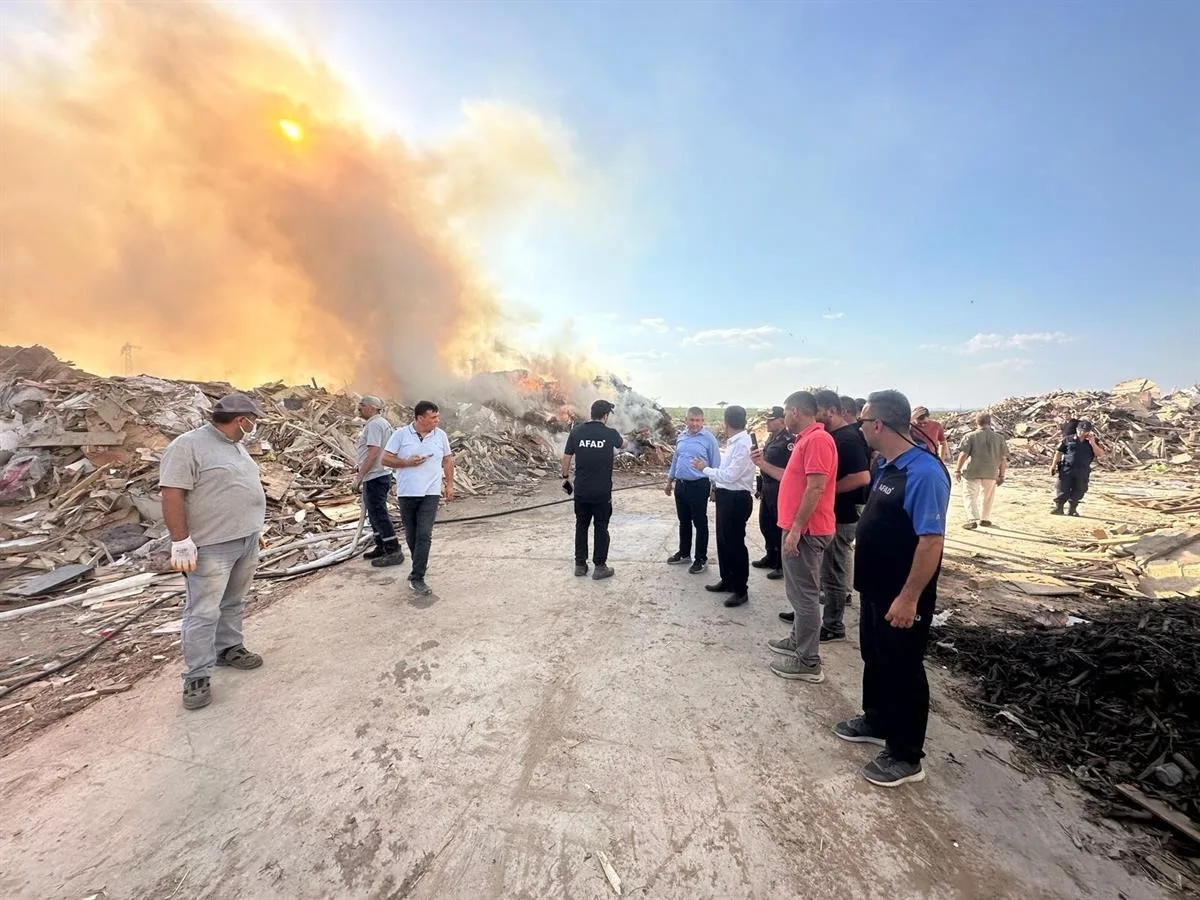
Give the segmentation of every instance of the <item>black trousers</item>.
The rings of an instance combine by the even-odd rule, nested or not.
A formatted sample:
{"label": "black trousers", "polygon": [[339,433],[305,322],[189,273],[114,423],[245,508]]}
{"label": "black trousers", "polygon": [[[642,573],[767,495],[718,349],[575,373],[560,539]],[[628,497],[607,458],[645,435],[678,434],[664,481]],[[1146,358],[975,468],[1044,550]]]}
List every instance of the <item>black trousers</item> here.
{"label": "black trousers", "polygon": [[864,663],[863,682],[863,709],[870,726],[885,735],[888,750],[894,757],[910,763],[917,763],[922,759],[929,712],[929,688],[923,661],[927,645],[934,604],[918,605],[918,620],[908,629],[894,627],[884,619],[895,596],[862,593],[859,629],[861,655]]}
{"label": "black trousers", "polygon": [[695,532],[695,560],[707,560],[708,552],[709,534],[707,506],[712,484],[707,477],[693,480],[676,480],[674,490],[674,496],[679,527],[679,553],[684,556],[691,556],[693,528]]}
{"label": "black trousers", "polygon": [[389,474],[363,482],[362,487],[363,502],[366,509],[367,517],[372,529],[377,549],[382,551],[398,549],[398,542],[388,508],[388,498],[393,479]]}
{"label": "black trousers", "polygon": [[422,497],[414,497],[400,496],[399,501],[402,521],[406,540],[412,559],[411,580],[423,579],[426,574],[433,530],[440,499],[439,495],[427,495]]}
{"label": "black trousers", "polygon": [[1054,501],[1059,510],[1068,501],[1073,512],[1088,490],[1090,478],[1090,470],[1086,469],[1079,470],[1060,470],[1057,481],[1057,494]]}
{"label": "black trousers", "polygon": [[612,513],[611,500],[602,502],[589,502],[576,499],[574,504],[576,520],[575,541],[575,561],[577,565],[587,564],[588,556],[588,547],[589,531],[594,523],[595,536],[593,560],[596,566],[606,565],[610,545],[609,524]]}
{"label": "black trousers", "polygon": [[765,556],[771,569],[782,569],[782,531],[778,525],[778,504],[779,482],[769,482],[764,479],[759,509],[759,526],[765,542]]}
{"label": "black trousers", "polygon": [[745,543],[746,525],[753,511],[753,499],[750,491],[735,491],[718,488],[716,492],[716,538],[720,578],[726,587],[738,594],[747,592],[749,574],[749,554]]}

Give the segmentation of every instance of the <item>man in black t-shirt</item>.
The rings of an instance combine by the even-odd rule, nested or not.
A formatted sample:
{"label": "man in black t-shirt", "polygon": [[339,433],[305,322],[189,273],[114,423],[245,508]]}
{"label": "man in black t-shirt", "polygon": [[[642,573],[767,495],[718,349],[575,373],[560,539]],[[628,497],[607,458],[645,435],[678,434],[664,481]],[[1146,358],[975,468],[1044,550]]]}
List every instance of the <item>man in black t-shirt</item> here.
{"label": "man in black t-shirt", "polygon": [[[607,421],[615,406],[607,400],[596,400],[591,407],[591,421],[576,427],[570,432],[562,460],[563,488],[574,495],[576,520],[575,543],[575,576],[585,576],[588,571],[588,533],[593,521],[595,527],[593,580],[600,580],[615,574],[607,564],[609,545],[608,527],[612,512],[611,496],[613,485],[614,451],[625,447],[625,441],[619,432],[607,426]],[[570,481],[572,458],[575,464],[575,482],[573,488]]]}
{"label": "man in black t-shirt", "polygon": [[1064,504],[1069,503],[1068,515],[1078,516],[1077,507],[1089,488],[1091,466],[1094,459],[1103,456],[1104,452],[1096,439],[1091,422],[1084,420],[1071,420],[1064,429],[1064,438],[1054,454],[1050,473],[1057,476],[1057,490],[1052,514],[1062,515]]}
{"label": "man in black t-shirt", "polygon": [[837,478],[834,504],[835,534],[822,559],[821,584],[823,619],[820,635],[821,642],[845,640],[844,612],[853,584],[853,545],[860,507],[865,501],[870,480],[869,467],[869,449],[855,419],[847,419],[843,399],[832,391],[822,390],[815,393],[818,409],[817,417],[834,439],[837,451]]}
{"label": "man in black t-shirt", "polygon": [[[760,510],[759,523],[764,539],[766,552],[764,557],[751,563],[754,568],[768,569],[767,579],[782,580],[782,530],[778,525],[778,503],[780,480],[763,470],[759,475]],[[775,406],[771,410],[766,423],[769,435],[763,448],[763,460],[779,469],[785,468],[795,446],[795,436],[785,427],[783,407]]]}

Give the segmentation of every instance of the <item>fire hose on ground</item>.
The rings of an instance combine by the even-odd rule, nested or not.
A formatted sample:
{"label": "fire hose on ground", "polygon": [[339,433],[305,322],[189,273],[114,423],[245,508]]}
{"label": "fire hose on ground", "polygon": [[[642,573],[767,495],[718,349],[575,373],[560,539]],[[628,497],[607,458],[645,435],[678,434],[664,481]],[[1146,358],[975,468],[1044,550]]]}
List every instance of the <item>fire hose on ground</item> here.
{"label": "fire hose on ground", "polygon": [[[0,687],[0,697],[43,679],[87,659],[107,643],[167,600],[177,597],[180,592],[174,591],[163,594],[102,635],[97,641],[70,657],[41,670],[11,685]],[[264,580],[295,577],[350,560],[370,538],[363,535],[366,519],[365,505],[360,502],[362,508],[353,539],[348,543],[314,560],[277,572],[257,572],[253,577]],[[437,521],[434,526],[474,522],[520,514],[573,502],[572,496],[529,506]],[[283,546],[262,551],[260,559],[293,551],[301,547],[330,539],[327,533],[308,537]],[[613,493],[650,487],[661,489],[661,482],[649,482],[641,484],[613,488]]]}

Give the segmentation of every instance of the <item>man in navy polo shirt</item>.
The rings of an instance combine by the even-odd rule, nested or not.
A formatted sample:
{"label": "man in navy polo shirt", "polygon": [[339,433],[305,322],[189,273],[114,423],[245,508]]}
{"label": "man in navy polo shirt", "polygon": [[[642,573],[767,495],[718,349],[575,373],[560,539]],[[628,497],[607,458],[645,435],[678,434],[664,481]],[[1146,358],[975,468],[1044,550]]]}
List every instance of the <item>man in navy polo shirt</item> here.
{"label": "man in navy polo shirt", "polygon": [[922,762],[929,707],[929,689],[923,662],[936,601],[936,587],[941,564],[951,477],[938,457],[909,439],[910,405],[904,394],[891,390],[871,393],[861,416],[862,432],[869,446],[879,454],[867,502],[857,525],[853,583],[861,596],[860,647],[863,660],[863,715],[838,723],[833,730],[843,740],[885,747],[862,771],[870,783],[889,788],[925,779]]}

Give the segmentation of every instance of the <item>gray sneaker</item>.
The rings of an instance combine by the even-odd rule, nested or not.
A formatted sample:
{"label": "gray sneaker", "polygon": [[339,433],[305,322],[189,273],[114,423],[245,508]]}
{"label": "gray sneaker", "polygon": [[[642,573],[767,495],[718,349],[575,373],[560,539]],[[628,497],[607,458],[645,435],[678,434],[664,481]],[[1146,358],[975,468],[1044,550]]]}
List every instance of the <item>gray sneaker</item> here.
{"label": "gray sneaker", "polygon": [[866,765],[862,771],[864,778],[874,785],[891,788],[911,782],[919,782],[925,780],[925,773],[920,763],[911,763],[896,759],[885,749],[871,762]]}
{"label": "gray sneaker", "polygon": [[772,662],[770,666],[772,672],[783,678],[791,680],[799,680],[811,683],[822,683],[825,679],[821,666],[807,666],[801,663],[795,656],[787,657],[782,657]]}
{"label": "gray sneaker", "polygon": [[432,590],[425,582],[422,578],[410,579],[410,587],[414,593],[424,596],[432,594]]}
{"label": "gray sneaker", "polygon": [[846,741],[854,743],[867,743],[886,747],[886,742],[882,734],[870,727],[865,716],[861,715],[852,719],[837,723],[832,729],[836,736]]}
{"label": "gray sneaker", "polygon": [[614,570],[610,567],[606,565],[597,565],[592,575],[592,580],[601,580],[612,577],[614,574]]}
{"label": "gray sneaker", "polygon": [[184,681],[182,700],[185,709],[193,710],[205,707],[211,703],[212,697],[209,677],[189,678]]}
{"label": "gray sneaker", "polygon": [[574,568],[574,575],[577,577],[582,577],[587,575],[589,570],[586,563],[581,564],[577,563]]}
{"label": "gray sneaker", "polygon": [[790,635],[785,638],[767,641],[767,645],[770,650],[782,656],[794,658],[796,654],[796,644]]}

